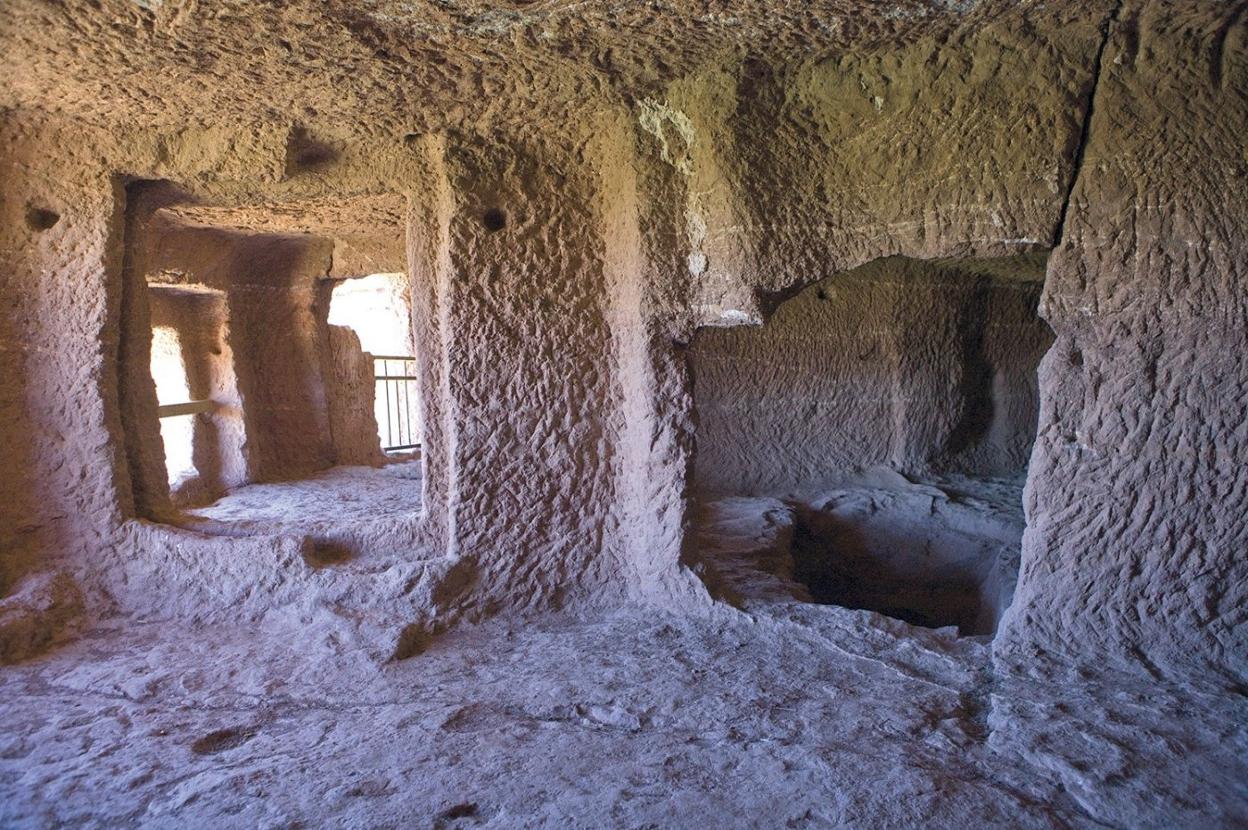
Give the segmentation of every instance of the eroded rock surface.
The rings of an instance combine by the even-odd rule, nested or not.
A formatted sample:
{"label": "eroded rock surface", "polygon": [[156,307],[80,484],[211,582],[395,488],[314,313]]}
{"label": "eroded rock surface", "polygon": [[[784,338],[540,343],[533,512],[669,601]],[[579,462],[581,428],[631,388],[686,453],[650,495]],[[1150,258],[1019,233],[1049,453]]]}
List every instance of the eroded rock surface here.
{"label": "eroded rock surface", "polygon": [[912,481],[890,470],[880,469],[842,478],[836,485],[784,499],[749,497],[706,498],[696,513],[698,549],[715,585],[747,609],[760,602],[800,600],[870,610],[928,628],[951,628],[965,635],[993,635],[1014,594],[1024,524],[1020,502],[1021,481],[952,477],[933,482]]}
{"label": "eroded rock surface", "polygon": [[[1243,3],[780,0],[617,2],[294,2],[263,9],[239,0],[10,0],[0,21],[0,642],[5,723],[0,808],[13,823],[263,824],[295,821],[583,824],[785,822],[836,825],[1210,826],[1244,824],[1242,691],[1248,674],[1248,361],[1248,188],[1242,134],[1248,119],[1248,40]],[[829,488],[828,473],[881,462],[913,476],[1027,474],[1017,586],[992,643],[808,602],[782,547],[802,532],[800,515],[780,500],[708,541],[692,527],[699,490],[768,499]],[[422,446],[421,488],[394,498],[392,516],[355,535],[304,497],[288,503],[296,517],[237,516],[206,534],[180,526],[180,509],[270,485],[298,493],[337,464],[374,464],[364,351],[327,327],[324,286],[336,279],[406,272]],[[152,325],[175,326],[200,353],[187,382],[213,401],[194,431],[219,440],[218,456],[198,458],[202,489],[169,487],[150,366]],[[819,506],[867,519],[869,551],[897,541],[869,518],[917,514],[911,497],[857,496]],[[978,268],[1048,253],[1024,288]],[[700,421],[698,364],[710,343],[728,370],[701,374],[715,394]],[[923,278],[863,280],[864,272],[900,262]],[[720,417],[752,389],[763,406],[746,419]],[[799,335],[817,321],[840,331],[806,350]],[[958,506],[958,482],[942,478],[938,514]],[[786,406],[783,391],[798,385],[817,406]],[[336,789],[306,770],[350,770]],[[861,391],[838,383],[860,368]]]}
{"label": "eroded rock surface", "polygon": [[866,612],[791,603],[746,615],[731,612],[706,618],[650,614],[492,624],[436,638],[418,658],[379,666],[326,642],[293,648],[274,631],[144,626],[89,638],[42,660],[7,669],[0,678],[0,711],[8,728],[0,740],[0,820],[13,825],[142,826],[317,824],[455,826],[540,826],[1061,827],[1236,826],[1247,819],[1244,700],[1215,687],[1157,683],[1147,678],[1034,664],[1030,674],[994,681],[985,644],[915,628]]}
{"label": "eroded rock surface", "polygon": [[824,279],[784,301],[762,326],[709,327],[699,331],[690,349],[698,427],[698,451],[693,482],[701,493],[771,495],[818,486],[852,470],[885,464],[909,473],[955,472],[985,475],[1022,474],[1031,451],[1038,412],[1036,368],[1052,340],[1050,329],[1035,314],[1045,271],[1043,252],[985,261],[922,263],[891,257]]}

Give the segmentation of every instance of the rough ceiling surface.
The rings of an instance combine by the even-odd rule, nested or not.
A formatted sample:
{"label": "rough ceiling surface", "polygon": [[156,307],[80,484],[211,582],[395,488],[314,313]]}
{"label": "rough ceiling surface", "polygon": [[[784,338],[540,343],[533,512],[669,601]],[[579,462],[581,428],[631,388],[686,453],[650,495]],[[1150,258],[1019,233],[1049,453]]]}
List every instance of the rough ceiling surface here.
{"label": "rough ceiling surface", "polygon": [[632,100],[659,93],[674,79],[711,66],[740,64],[748,56],[789,63],[855,49],[876,49],[926,41],[933,46],[1003,19],[1041,18],[1051,27],[1087,13],[1089,7],[1033,2],[788,2],[777,0],[726,3],[659,0],[648,2],[451,2],[374,2],[212,3],[195,0],[101,0],[97,2],[15,2],[6,6],[0,67],[8,80],[0,105],[46,109],[96,121],[163,125],[228,123],[232,119],[277,119],[341,124],[353,120],[365,131],[388,133],[452,126],[489,115],[533,119],[535,107],[546,116],[600,99]]}
{"label": "rough ceiling surface", "polygon": [[[831,0],[469,1],[7,0],[0,11],[0,711],[0,824],[19,826],[353,826],[1232,827],[1248,825],[1248,360],[1248,2],[1200,0]],[[386,326],[408,353],[394,371],[364,347]],[[395,418],[409,436],[383,453]]]}

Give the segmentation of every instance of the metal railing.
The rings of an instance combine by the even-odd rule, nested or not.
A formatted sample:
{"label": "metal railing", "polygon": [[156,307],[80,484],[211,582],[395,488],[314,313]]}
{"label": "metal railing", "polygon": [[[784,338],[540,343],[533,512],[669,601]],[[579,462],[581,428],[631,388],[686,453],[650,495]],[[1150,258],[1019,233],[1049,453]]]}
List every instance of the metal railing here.
{"label": "metal railing", "polygon": [[376,387],[375,407],[383,451],[392,452],[415,449],[420,447],[416,358],[411,356],[373,355]]}

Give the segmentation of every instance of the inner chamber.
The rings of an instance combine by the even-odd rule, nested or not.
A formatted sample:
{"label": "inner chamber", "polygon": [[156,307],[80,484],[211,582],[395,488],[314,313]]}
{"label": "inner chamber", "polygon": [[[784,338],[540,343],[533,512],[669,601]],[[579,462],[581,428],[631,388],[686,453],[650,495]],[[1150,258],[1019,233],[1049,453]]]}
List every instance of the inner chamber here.
{"label": "inner chamber", "polygon": [[308,539],[312,565],[345,564],[384,547],[380,541],[406,532],[421,513],[423,475],[421,422],[402,197],[387,195],[266,204],[210,205],[193,201],[173,182],[138,180],[126,185],[123,317],[127,327],[121,345],[122,414],[136,515],[213,536],[282,535]]}
{"label": "inner chamber", "polygon": [[764,326],[700,329],[690,348],[698,423],[694,480],[703,523],[750,512],[775,523],[779,503],[792,532],[755,536],[780,541],[787,548],[756,560],[799,584],[802,596],[818,602],[871,610],[927,627],[956,626],[962,634],[992,634],[1013,595],[1024,523],[1021,496],[1038,417],[1037,365],[1052,341],[1051,329],[1036,315],[1048,254],[1035,252],[999,259],[922,261],[894,256],[814,283],[780,305]]}

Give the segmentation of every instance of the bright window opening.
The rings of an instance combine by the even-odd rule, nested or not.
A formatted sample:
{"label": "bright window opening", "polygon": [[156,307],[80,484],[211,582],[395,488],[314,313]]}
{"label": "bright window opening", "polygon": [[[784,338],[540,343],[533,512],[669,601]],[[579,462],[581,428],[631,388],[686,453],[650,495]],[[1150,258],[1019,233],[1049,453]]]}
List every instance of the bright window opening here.
{"label": "bright window opening", "polygon": [[[151,355],[151,371],[156,389],[158,405],[162,407],[188,403],[191,399],[180,340],[176,331],[172,327],[153,327]],[[161,416],[160,426],[169,483],[172,487],[196,476],[198,472],[193,461],[194,414],[180,414]]]}
{"label": "bright window opening", "polygon": [[363,350],[373,356],[375,384],[374,409],[382,449],[390,453],[407,452],[420,446],[419,415],[419,400],[416,387],[416,359],[413,349],[412,325],[406,275],[381,273],[343,281],[332,290],[328,316],[328,324],[350,328],[358,336]]}
{"label": "bright window opening", "polygon": [[363,350],[375,355],[410,355],[412,342],[411,320],[406,297],[406,274],[374,274],[360,278],[344,280],[333,289],[328,316],[329,324],[351,328],[359,336]]}

